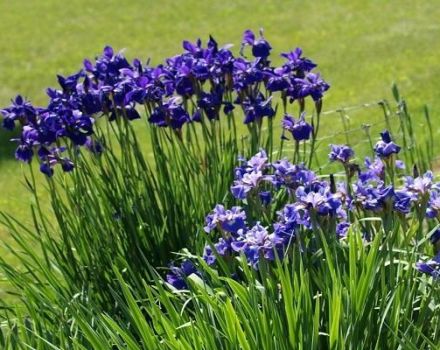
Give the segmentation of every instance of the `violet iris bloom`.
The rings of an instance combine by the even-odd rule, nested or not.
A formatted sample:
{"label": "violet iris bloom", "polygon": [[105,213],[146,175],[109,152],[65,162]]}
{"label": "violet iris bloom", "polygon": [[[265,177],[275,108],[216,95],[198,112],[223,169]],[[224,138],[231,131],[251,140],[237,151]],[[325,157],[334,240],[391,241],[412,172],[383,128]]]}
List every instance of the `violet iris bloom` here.
{"label": "violet iris bloom", "polygon": [[211,213],[207,215],[204,228],[205,232],[209,233],[216,228],[223,230],[230,233],[235,234],[241,229],[246,228],[246,215],[242,208],[237,206],[230,209],[225,209],[223,205],[217,204]]}
{"label": "violet iris bloom", "polygon": [[349,146],[345,145],[330,145],[331,149],[331,151],[329,155],[329,159],[332,161],[338,161],[344,164],[348,163],[350,160],[354,155],[354,151]]}
{"label": "violet iris bloom", "polygon": [[378,141],[376,144],[374,149],[377,155],[378,156],[382,158],[387,158],[393,154],[396,154],[400,152],[401,147],[395,144],[391,139],[391,137],[389,131],[385,130],[385,131],[381,132],[381,136],[382,140]]}
{"label": "violet iris bloom", "polygon": [[293,98],[305,98],[311,96],[314,101],[318,101],[322,98],[324,94],[331,86],[323,80],[318,73],[316,74],[311,72],[306,74],[305,78],[295,78],[294,81],[295,89],[294,87],[295,92]]}
{"label": "violet iris bloom", "polygon": [[243,47],[247,45],[248,45],[252,47],[252,53],[254,57],[261,58],[267,58],[270,54],[270,52],[272,48],[268,42],[264,39],[262,30],[260,30],[260,37],[256,38],[254,34],[251,30],[246,30],[243,34],[242,48]]}
{"label": "violet iris bloom", "polygon": [[305,121],[305,113],[302,113],[299,119],[295,120],[291,115],[286,114],[282,122],[283,129],[289,131],[292,135],[295,140],[299,142],[300,141],[308,140],[313,130],[312,126]]}
{"label": "violet iris bloom", "polygon": [[345,221],[337,224],[336,229],[336,233],[338,238],[343,238],[347,237],[347,234],[349,229],[351,225],[349,222],[345,222]]}
{"label": "violet iris bloom", "polygon": [[266,228],[257,223],[257,224],[245,233],[242,233],[231,245],[234,251],[244,253],[248,261],[253,267],[257,267],[260,257],[261,256],[269,260],[273,260],[275,258],[274,249],[279,242],[276,241],[276,237],[268,232]]}
{"label": "violet iris bloom", "polygon": [[180,267],[171,266],[170,271],[166,276],[166,281],[170,284],[175,288],[180,290],[182,289],[186,289],[187,285],[185,279],[193,273],[198,274],[198,272],[196,268],[192,262],[188,260],[185,260]]}
{"label": "violet iris bloom", "polygon": [[431,276],[436,279],[440,278],[440,253],[438,253],[435,257],[425,262],[417,262],[416,265],[417,270],[418,270],[423,273]]}
{"label": "violet iris bloom", "polygon": [[431,171],[427,171],[423,176],[419,176],[415,178],[414,178],[410,176],[405,177],[405,186],[408,190],[418,194],[423,195],[429,192],[429,191],[433,185],[433,181],[434,177],[432,172]]}
{"label": "violet iris bloom", "polygon": [[252,122],[259,121],[264,117],[268,117],[270,118],[275,115],[275,111],[272,107],[271,96],[266,100],[260,92],[255,98],[247,98],[241,102],[245,115],[244,124],[248,124]]}
{"label": "violet iris bloom", "polygon": [[17,95],[12,101],[12,104],[8,107],[0,111],[4,118],[2,123],[4,128],[8,130],[13,130],[15,126],[15,122],[18,121],[23,125],[28,125],[29,121],[33,121],[37,112],[37,108],[33,107],[31,103],[25,99],[21,95]]}
{"label": "violet iris bloom", "polygon": [[440,195],[438,191],[434,190],[433,189],[430,193],[427,210],[426,212],[426,216],[431,219],[439,216],[440,210]]}
{"label": "violet iris bloom", "polygon": [[385,173],[385,166],[383,162],[380,158],[376,158],[372,161],[369,157],[365,157],[365,165],[367,169],[367,170],[363,172],[359,175],[359,179],[363,182],[372,181],[382,181],[384,177]]}
{"label": "violet iris bloom", "polygon": [[309,59],[302,56],[302,49],[296,48],[295,50],[287,53],[283,53],[280,55],[286,59],[286,61],[283,66],[290,71],[295,71],[300,75],[304,75],[304,72],[308,72],[315,68],[317,65]]}

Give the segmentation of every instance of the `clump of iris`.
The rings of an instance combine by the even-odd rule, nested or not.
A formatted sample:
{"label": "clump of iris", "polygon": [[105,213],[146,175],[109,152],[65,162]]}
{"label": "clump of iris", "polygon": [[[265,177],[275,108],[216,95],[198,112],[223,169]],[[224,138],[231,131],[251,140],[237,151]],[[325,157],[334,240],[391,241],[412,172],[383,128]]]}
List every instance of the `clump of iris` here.
{"label": "clump of iris", "polygon": [[[384,224],[391,214],[395,224],[401,224],[404,228],[410,217],[418,220],[419,210],[424,209],[423,215],[431,226],[440,218],[440,183],[435,182],[433,174],[429,171],[423,175],[403,177],[399,185],[389,182],[385,174],[385,158],[377,157],[373,160],[366,158],[363,167],[358,167],[357,171],[348,175],[354,178],[354,182],[347,187],[347,180],[335,181],[333,175],[327,179],[318,176],[302,164],[294,164],[285,159],[270,162],[266,152],[262,150],[247,160],[241,158],[239,166],[235,170],[235,180],[231,187],[231,194],[241,204],[228,209],[219,204],[206,216],[205,232],[210,235],[209,243],[204,248],[203,257],[208,265],[215,266],[220,258],[229,263],[244,256],[249,265],[258,270],[261,261],[269,263],[278,257],[282,259],[292,251],[291,247],[296,244],[301,248],[295,252],[312,252],[317,247],[313,244],[304,245],[304,241],[313,242],[318,228],[326,233],[328,239],[345,240],[353,225],[364,231],[364,238],[367,242],[376,230],[371,227],[359,223],[359,219],[375,216],[382,217]],[[354,159],[354,151],[346,145],[331,145],[330,159],[340,163],[345,167],[351,165]],[[417,263],[416,269],[437,279],[440,275],[440,253],[430,260]],[[429,239],[435,247],[440,240],[440,228],[431,233]],[[395,145],[393,152],[387,155],[397,155],[399,146]],[[267,213],[273,212],[272,208],[278,208],[273,216]],[[401,167],[401,162],[397,162],[394,166]]]}
{"label": "clump of iris", "polygon": [[[13,130],[17,124],[22,126],[22,136],[14,140],[18,143],[16,159],[29,163],[37,153],[43,173],[51,177],[55,165],[59,163],[64,171],[72,171],[74,164],[58,147],[83,148],[99,153],[104,150],[96,136],[95,121],[102,116],[112,122],[118,119],[133,120],[141,118],[140,110],[144,111],[148,120],[152,125],[173,130],[175,135],[182,139],[185,125],[204,121],[214,123],[222,117],[233,118],[233,111],[241,110],[246,125],[260,125],[264,118],[274,118],[275,112],[271,97],[278,92],[283,100],[284,110],[287,114],[287,104],[296,102],[303,107],[306,99],[311,98],[315,104],[322,105],[321,101],[329,86],[314,70],[317,65],[304,56],[300,48],[281,54],[284,61],[280,66],[272,66],[270,59],[272,47],[261,31],[257,36],[250,29],[243,33],[242,46],[239,57],[231,51],[231,45],[221,46],[210,36],[205,46],[199,38],[196,42],[182,41],[183,52],[168,58],[155,67],[136,58],[130,63],[121,52],[116,52],[110,46],[105,47],[101,55],[94,60],[84,60],[83,67],[80,71],[68,76],[58,76],[59,89],[47,88],[49,103],[43,107],[36,107],[20,95],[15,98],[10,106],[2,110],[4,129]],[[292,130],[296,137],[308,138],[311,129],[301,116]],[[248,57],[248,48],[252,57]]]}

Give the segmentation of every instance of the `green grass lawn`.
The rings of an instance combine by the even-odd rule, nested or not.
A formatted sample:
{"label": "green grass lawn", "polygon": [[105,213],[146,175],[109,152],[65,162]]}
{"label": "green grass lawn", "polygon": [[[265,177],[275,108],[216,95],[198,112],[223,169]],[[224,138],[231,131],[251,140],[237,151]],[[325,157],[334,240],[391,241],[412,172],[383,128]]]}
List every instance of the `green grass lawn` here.
{"label": "green grass lawn", "polygon": [[[334,1],[244,1],[240,0],[216,2],[208,1],[151,1],[92,1],[78,0],[66,1],[46,0],[42,1],[4,0],[0,2],[0,105],[4,107],[15,94],[20,93],[30,98],[36,105],[46,102],[44,91],[47,86],[55,86],[55,73],[68,74],[79,69],[84,57],[93,58],[107,43],[118,49],[126,48],[127,57],[151,58],[153,63],[158,63],[165,57],[181,51],[180,43],[184,39],[193,40],[213,34],[219,43],[234,43],[238,49],[243,29],[264,27],[266,36],[274,48],[275,54],[301,46],[306,54],[319,64],[319,69],[332,86],[325,100],[325,109],[346,105],[352,105],[390,97],[390,86],[393,81],[397,82],[413,110],[418,111],[426,103],[432,108],[435,126],[440,108],[440,100],[436,98],[440,89],[440,65],[438,61],[440,54],[440,7],[436,1]],[[2,132],[0,146],[0,208],[25,219],[30,197],[23,188],[21,166],[12,160],[13,149],[7,141],[11,135]],[[7,235],[0,230],[0,236]]]}

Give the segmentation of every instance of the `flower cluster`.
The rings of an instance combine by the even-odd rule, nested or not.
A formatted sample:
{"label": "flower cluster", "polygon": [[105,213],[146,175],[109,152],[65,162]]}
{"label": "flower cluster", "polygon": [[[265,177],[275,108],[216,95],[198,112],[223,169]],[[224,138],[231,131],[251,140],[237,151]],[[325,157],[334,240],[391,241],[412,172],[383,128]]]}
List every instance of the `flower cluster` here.
{"label": "flower cluster", "polygon": [[[386,183],[386,165],[379,157],[372,161],[367,157],[365,161],[366,170],[360,173],[358,179],[353,185],[353,201],[354,205],[364,210],[381,211],[393,210],[402,214],[407,214],[414,210],[424,210],[424,215],[431,219],[439,217],[440,193],[440,183],[435,183],[433,173],[429,171],[422,175],[414,177],[408,176],[403,176],[403,185],[398,187]],[[401,162],[396,162],[394,166],[398,168],[403,166]]]}
{"label": "flower cluster", "polygon": [[[333,217],[335,224],[335,234],[339,237],[344,237],[348,231],[349,225],[347,221],[346,194],[345,187],[338,183],[336,189],[331,182],[323,181],[302,164],[293,164],[285,158],[269,164],[266,152],[262,150],[247,161],[242,159],[240,166],[236,168],[235,173],[236,178],[231,188],[231,193],[236,199],[241,200],[246,207],[235,207],[230,211],[225,211],[224,206],[216,206],[212,212],[207,216],[205,230],[210,233],[215,230],[220,233],[220,240],[212,246],[208,244],[205,248],[204,257],[208,264],[214,264],[217,256],[228,257],[235,255],[244,254],[249,264],[257,268],[260,259],[273,260],[277,254],[281,259],[290,245],[295,242],[298,236],[314,229],[315,225],[319,225]],[[280,207],[275,221],[266,226],[259,221],[248,220],[245,213],[250,211],[252,205],[262,207],[263,211],[271,205],[278,206],[274,198],[284,191],[291,200]]]}
{"label": "flower cluster", "polygon": [[[357,176],[346,174],[345,181],[336,181],[332,175],[326,179],[317,175],[302,164],[293,164],[286,159],[271,162],[263,149],[248,160],[241,158],[239,166],[235,170],[235,179],[231,189],[232,196],[242,204],[228,209],[219,203],[206,217],[204,230],[211,238],[212,244],[207,244],[204,249],[203,257],[208,265],[215,265],[219,258],[229,261],[244,255],[248,264],[257,269],[262,260],[272,261],[277,257],[282,259],[293,245],[298,244],[301,250],[314,249],[312,244],[305,247],[302,242],[315,240],[317,230],[321,230],[330,239],[342,240],[346,238],[350,228],[359,218],[373,216],[383,218],[385,222],[387,217],[406,220],[413,214],[418,218],[420,213],[428,220],[435,218],[440,219],[440,183],[435,183],[433,174],[429,171],[422,175],[410,176],[398,175],[400,186],[386,178],[388,167],[392,166],[394,170],[403,168],[402,162],[387,162],[390,156],[399,152],[399,147],[393,143],[393,152],[382,152],[373,160],[366,158],[363,168],[358,167]],[[329,160],[340,162],[344,167],[353,163],[354,152],[348,145],[330,145]],[[439,277],[440,265],[440,254],[428,261],[418,263],[416,267],[421,271],[435,277]],[[436,229],[429,238],[435,246],[440,240],[440,229]],[[388,132],[384,131],[377,145],[376,150],[387,140],[391,143]],[[364,232],[364,238],[368,240],[371,236],[371,232]],[[277,216],[271,217],[274,208]],[[363,225],[362,230],[369,229]]]}
{"label": "flower cluster", "polygon": [[[163,63],[154,67],[135,58],[131,64],[121,52],[116,52],[110,47],[105,47],[102,54],[93,61],[85,59],[81,71],[66,77],[58,76],[59,89],[47,89],[49,104],[43,108],[35,107],[21,96],[17,96],[9,107],[2,110],[4,128],[11,130],[19,123],[23,128],[21,138],[14,140],[19,143],[15,158],[30,163],[35,153],[40,157],[42,172],[51,176],[54,164],[61,164],[65,172],[73,169],[71,160],[60,154],[59,145],[84,146],[93,151],[102,151],[102,148],[94,138],[96,117],[106,116],[110,122],[119,118],[129,120],[139,119],[138,105],[145,109],[149,122],[159,127],[168,127],[179,132],[185,124],[204,120],[212,121],[220,119],[222,113],[231,116],[235,108],[242,109],[244,123],[260,123],[264,117],[271,118],[276,114],[272,104],[272,94],[279,91],[284,101],[303,103],[308,96],[318,104],[329,87],[313,70],[317,65],[302,55],[301,49],[281,54],[285,62],[279,67],[272,66],[269,59],[272,48],[261,32],[258,37],[251,30],[246,30],[243,35],[241,56],[234,56],[230,45],[220,47],[211,36],[204,47],[200,39],[193,43],[184,40],[182,53],[166,59]],[[310,133],[310,127],[301,117],[297,124],[289,126],[293,134],[306,139]],[[253,58],[246,58],[246,47],[250,47]]]}

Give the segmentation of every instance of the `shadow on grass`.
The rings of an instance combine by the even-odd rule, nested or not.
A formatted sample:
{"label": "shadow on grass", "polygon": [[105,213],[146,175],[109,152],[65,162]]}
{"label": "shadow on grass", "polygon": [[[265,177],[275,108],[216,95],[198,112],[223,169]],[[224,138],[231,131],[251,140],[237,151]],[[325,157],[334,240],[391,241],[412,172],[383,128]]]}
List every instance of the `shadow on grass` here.
{"label": "shadow on grass", "polygon": [[0,164],[14,159],[14,155],[17,144],[16,142],[11,141],[11,139],[20,137],[19,136],[19,134],[18,130],[13,132],[2,129],[0,131]]}

